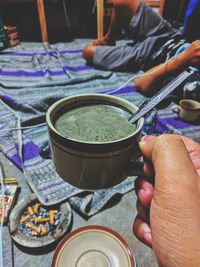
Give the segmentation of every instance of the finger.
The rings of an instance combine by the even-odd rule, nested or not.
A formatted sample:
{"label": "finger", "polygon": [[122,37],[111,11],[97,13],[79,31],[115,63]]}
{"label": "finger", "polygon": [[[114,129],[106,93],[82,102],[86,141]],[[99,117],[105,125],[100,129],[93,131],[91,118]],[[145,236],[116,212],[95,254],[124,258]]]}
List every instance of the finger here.
{"label": "finger", "polygon": [[144,178],[137,178],[135,181],[135,191],[140,201],[144,207],[148,208],[150,205],[151,201],[153,197],[153,193],[154,191],[153,185]]}
{"label": "finger", "polygon": [[150,210],[149,208],[145,208],[138,199],[136,205],[136,209],[137,207],[138,214],[143,221],[149,224],[150,222],[149,216],[150,214]]}
{"label": "finger", "polygon": [[150,177],[154,177],[154,169],[152,164],[149,160],[145,159],[144,160],[144,164],[143,169],[146,176],[150,178]]}
{"label": "finger", "polygon": [[198,174],[199,176],[200,174],[200,144],[196,142],[190,138],[183,136],[181,136],[182,139],[188,151],[193,164]]}
{"label": "finger", "polygon": [[[155,178],[155,182],[158,186],[162,186],[165,191],[165,187],[169,185],[169,183],[180,184],[187,187],[192,185],[193,186],[198,186],[197,173],[191,160],[188,152],[181,137],[176,135],[162,135],[158,137],[148,141],[142,140],[139,145],[142,152],[145,157],[153,162],[154,168],[156,174]],[[190,175],[190,179],[188,179],[188,172]],[[181,170],[181,181],[180,178],[180,168]],[[159,179],[156,178],[159,177]]]}
{"label": "finger", "polygon": [[152,246],[152,239],[151,230],[148,224],[143,221],[139,216],[136,216],[133,226],[133,232],[138,239],[146,245],[150,247]]}
{"label": "finger", "polygon": [[[143,169],[144,172],[147,177],[153,177],[154,175],[154,171],[153,166],[151,162],[151,161],[146,158],[144,158],[144,162]],[[155,136],[147,135],[145,136],[143,136],[141,140],[143,143],[143,141],[146,142],[150,142],[148,141],[155,139],[153,138],[157,138]]]}

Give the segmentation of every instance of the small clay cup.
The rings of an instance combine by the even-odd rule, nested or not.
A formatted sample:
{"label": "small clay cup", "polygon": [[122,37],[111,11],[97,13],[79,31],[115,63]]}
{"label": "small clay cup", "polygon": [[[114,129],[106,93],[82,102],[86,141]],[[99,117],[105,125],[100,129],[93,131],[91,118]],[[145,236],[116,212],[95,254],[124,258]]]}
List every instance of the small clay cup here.
{"label": "small clay cup", "polygon": [[179,102],[179,105],[176,105],[172,106],[172,110],[175,114],[176,112],[180,118],[181,119],[187,122],[195,122],[199,118],[200,112],[200,103],[194,100],[188,99],[184,99]]}

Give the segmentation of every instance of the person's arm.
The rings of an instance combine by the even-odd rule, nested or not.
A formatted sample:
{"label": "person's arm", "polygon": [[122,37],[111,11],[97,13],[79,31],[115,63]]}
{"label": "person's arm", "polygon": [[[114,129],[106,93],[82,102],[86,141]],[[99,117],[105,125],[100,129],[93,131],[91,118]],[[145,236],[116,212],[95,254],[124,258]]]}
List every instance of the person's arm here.
{"label": "person's arm", "polygon": [[138,90],[139,91],[144,94],[151,92],[153,88],[154,88],[162,81],[166,79],[169,75],[178,73],[186,67],[190,65],[198,65],[200,61],[200,41],[195,41],[182,53],[172,58],[166,62],[155,67],[149,70],[139,77],[134,80],[134,84]]}

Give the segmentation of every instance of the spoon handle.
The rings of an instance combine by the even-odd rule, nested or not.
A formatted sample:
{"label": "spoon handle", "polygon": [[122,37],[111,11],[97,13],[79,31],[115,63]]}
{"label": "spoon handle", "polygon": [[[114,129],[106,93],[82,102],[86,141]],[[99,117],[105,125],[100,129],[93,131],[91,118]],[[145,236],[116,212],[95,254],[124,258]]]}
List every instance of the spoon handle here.
{"label": "spoon handle", "polygon": [[194,70],[193,69],[188,71],[186,70],[184,71],[175,78],[168,84],[165,86],[152,97],[146,100],[133,115],[129,118],[129,122],[132,124],[136,122],[136,121],[147,113],[154,107],[159,103],[169,94],[173,91],[186,79],[192,74],[194,73]]}

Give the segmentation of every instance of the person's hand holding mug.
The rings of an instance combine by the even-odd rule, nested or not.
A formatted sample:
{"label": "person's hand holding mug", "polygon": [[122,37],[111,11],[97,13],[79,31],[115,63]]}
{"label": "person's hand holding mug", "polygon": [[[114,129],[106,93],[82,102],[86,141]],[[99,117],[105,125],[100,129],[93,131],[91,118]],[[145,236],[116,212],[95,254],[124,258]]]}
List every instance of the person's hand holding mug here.
{"label": "person's hand holding mug", "polygon": [[200,267],[200,171],[200,145],[191,139],[182,136],[174,135],[162,135],[158,137],[145,136],[140,143],[140,148],[145,159],[144,170],[147,178],[139,178],[136,182],[136,192],[138,197],[138,201],[137,205],[138,213],[133,226],[133,230],[136,236],[144,243],[153,248],[158,261],[159,266],[172,267]]}

